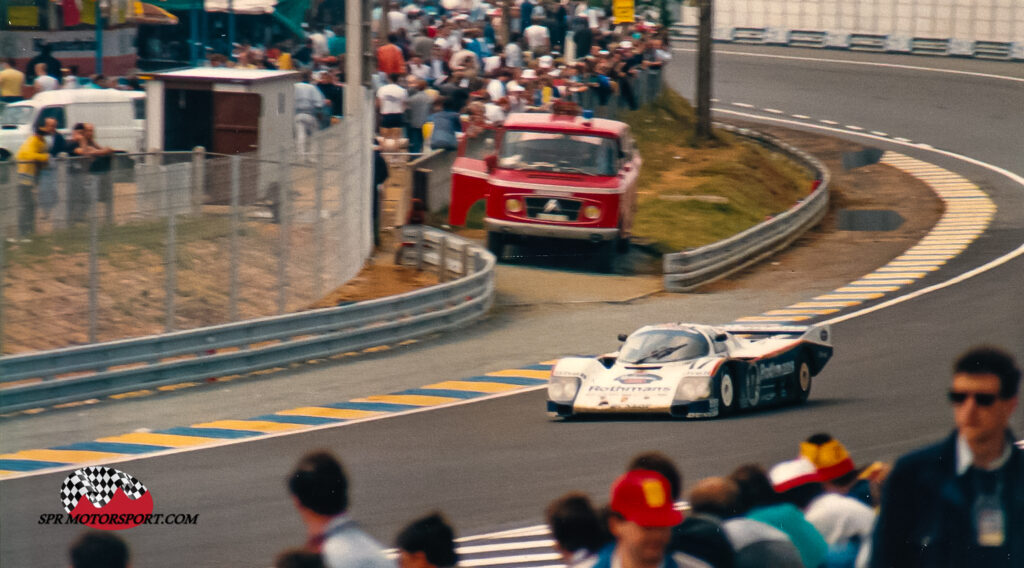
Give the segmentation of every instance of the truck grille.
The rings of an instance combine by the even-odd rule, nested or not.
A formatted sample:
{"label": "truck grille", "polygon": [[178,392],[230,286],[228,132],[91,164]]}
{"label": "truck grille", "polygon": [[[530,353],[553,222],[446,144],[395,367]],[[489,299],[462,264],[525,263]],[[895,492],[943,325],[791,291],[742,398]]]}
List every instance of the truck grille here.
{"label": "truck grille", "polygon": [[527,217],[535,219],[550,220],[577,221],[582,203],[578,200],[542,197],[525,197]]}

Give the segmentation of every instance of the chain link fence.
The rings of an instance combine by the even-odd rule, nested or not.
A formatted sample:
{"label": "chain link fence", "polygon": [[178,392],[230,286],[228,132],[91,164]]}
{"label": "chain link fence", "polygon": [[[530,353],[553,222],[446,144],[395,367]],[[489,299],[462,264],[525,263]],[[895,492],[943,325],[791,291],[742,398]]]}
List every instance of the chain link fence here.
{"label": "chain link fence", "polygon": [[305,308],[357,274],[372,248],[370,136],[366,121],[346,120],[315,134],[309,154],[298,158],[285,149],[278,160],[261,160],[245,155],[214,155],[202,151],[112,155],[111,160],[55,157],[36,179],[18,172],[19,163],[0,162],[0,300],[0,353],[16,353],[168,332],[285,313]]}

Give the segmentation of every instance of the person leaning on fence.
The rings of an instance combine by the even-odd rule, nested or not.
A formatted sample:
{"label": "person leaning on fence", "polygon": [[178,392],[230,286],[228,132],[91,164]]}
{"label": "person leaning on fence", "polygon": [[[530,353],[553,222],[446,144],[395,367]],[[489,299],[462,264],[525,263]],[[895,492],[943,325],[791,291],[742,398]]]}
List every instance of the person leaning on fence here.
{"label": "person leaning on fence", "polygon": [[[34,194],[42,168],[46,166],[49,160],[49,155],[44,137],[47,133],[44,125],[39,125],[20,147],[16,155],[18,179],[18,201],[19,205],[18,224],[18,242],[25,243],[30,242],[29,235],[35,232],[35,220],[36,198]],[[12,238],[7,242],[13,242]]]}
{"label": "person leaning on fence", "polygon": [[105,219],[108,224],[113,224],[113,195],[112,180],[110,175],[111,163],[111,156],[116,152],[112,148],[99,145],[95,140],[95,126],[90,123],[79,123],[73,126],[73,134],[74,144],[72,150],[73,155],[80,158],[89,158],[85,163],[79,163],[76,169],[79,174],[83,168],[87,170],[87,179],[89,186],[95,189],[94,197],[88,193],[88,187],[84,193],[80,191],[76,197],[80,202],[84,199],[84,204],[80,203],[77,207],[73,205],[72,209],[76,214],[72,216],[71,222],[79,221],[84,217],[83,213],[88,210],[90,201],[94,198],[97,203],[101,202],[105,204]]}
{"label": "person leaning on fence", "polygon": [[[56,172],[50,167],[43,169],[40,173],[38,187],[38,200],[43,219],[48,219],[59,200],[58,189],[56,179]],[[59,132],[56,118],[46,117],[43,124],[46,132],[44,137],[51,159],[64,154],[71,154],[73,147]]]}

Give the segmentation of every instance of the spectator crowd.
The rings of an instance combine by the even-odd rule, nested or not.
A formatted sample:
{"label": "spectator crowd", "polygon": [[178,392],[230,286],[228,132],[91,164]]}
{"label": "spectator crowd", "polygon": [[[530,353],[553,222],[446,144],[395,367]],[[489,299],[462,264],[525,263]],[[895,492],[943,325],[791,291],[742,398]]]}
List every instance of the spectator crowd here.
{"label": "spectator crowd", "polygon": [[[880,568],[947,567],[1010,568],[1024,565],[1024,455],[1008,425],[1018,400],[1021,372],[1013,356],[998,348],[978,347],[965,352],[954,364],[948,395],[956,428],[945,440],[900,457],[892,467],[878,463],[858,468],[843,443],[826,433],[815,433],[796,446],[791,457],[768,468],[752,463],[740,465],[727,475],[704,478],[689,486],[688,507],[680,507],[684,484],[682,472],[667,454],[652,450],[635,455],[612,484],[607,504],[598,507],[586,493],[572,491],[552,501],[544,512],[555,550],[566,566],[573,568],[814,568],[869,567]],[[278,568],[450,568],[459,564],[454,529],[440,513],[430,513],[409,523],[394,539],[397,561],[349,516],[348,478],[339,460],[323,450],[302,457],[285,483],[307,532],[305,545],[283,551],[274,562]],[[126,567],[127,553],[124,543],[106,534],[87,533],[72,547],[72,567]],[[76,563],[81,553],[103,545],[118,562],[95,564]]]}

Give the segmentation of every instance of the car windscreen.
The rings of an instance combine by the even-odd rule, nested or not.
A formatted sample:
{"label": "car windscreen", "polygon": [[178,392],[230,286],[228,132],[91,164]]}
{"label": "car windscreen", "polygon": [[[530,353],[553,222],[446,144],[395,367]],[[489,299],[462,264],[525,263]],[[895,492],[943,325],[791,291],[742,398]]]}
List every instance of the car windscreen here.
{"label": "car windscreen", "polygon": [[691,359],[709,355],[709,345],[702,333],[688,330],[652,330],[631,335],[620,350],[619,360],[628,363],[661,363]]}
{"label": "car windscreen", "polygon": [[28,124],[32,117],[35,107],[28,105],[12,105],[5,108],[0,116],[0,124],[7,125],[19,125]]}
{"label": "car windscreen", "polygon": [[615,176],[617,172],[618,143],[615,139],[590,135],[544,132],[524,130],[507,130],[503,137],[498,163],[499,167],[507,169],[536,170],[604,176]]}

